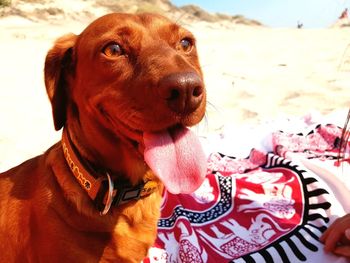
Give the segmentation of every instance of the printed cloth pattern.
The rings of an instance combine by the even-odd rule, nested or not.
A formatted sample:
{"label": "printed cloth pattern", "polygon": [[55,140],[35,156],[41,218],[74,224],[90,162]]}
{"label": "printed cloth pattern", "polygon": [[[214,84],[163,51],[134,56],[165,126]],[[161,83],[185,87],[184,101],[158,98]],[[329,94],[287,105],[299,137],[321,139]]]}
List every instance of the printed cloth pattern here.
{"label": "printed cloth pattern", "polygon": [[288,152],[296,153],[306,158],[315,158],[319,160],[331,160],[334,165],[337,158],[341,129],[333,125],[319,125],[306,134],[289,134],[282,131],[273,133],[271,142],[274,152],[268,153],[253,148],[247,158],[237,158],[219,153],[209,154],[206,179],[197,191],[189,195],[174,195],[166,191],[164,192],[160,218],[158,224],[158,238],[149,252],[149,257],[144,260],[145,263],[162,262],[180,263],[227,262],[346,262],[329,254],[325,254],[319,238],[326,229],[335,213],[332,209],[332,204],[337,201],[326,183],[315,173],[306,169],[298,162],[285,158]]}

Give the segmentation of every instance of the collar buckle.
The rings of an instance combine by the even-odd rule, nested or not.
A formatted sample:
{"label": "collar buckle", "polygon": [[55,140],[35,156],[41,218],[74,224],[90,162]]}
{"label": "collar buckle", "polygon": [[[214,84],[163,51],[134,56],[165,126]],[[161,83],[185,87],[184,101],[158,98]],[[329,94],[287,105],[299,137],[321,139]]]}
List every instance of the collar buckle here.
{"label": "collar buckle", "polygon": [[[97,197],[95,200],[95,204],[96,204],[101,216],[105,215],[108,213],[112,206],[118,206],[133,200],[138,200],[144,196],[144,189],[145,183],[140,183],[139,185],[135,186],[122,185],[118,186],[113,182],[109,173],[106,173],[106,178],[102,182],[102,188]],[[104,192],[102,189],[105,189]]]}
{"label": "collar buckle", "polygon": [[133,200],[137,200],[141,198],[144,185],[144,183],[142,183],[138,185],[133,187],[132,186],[126,187],[128,186],[122,186],[119,188],[115,190],[117,191],[113,204],[114,206],[118,206],[122,204],[126,203]]}

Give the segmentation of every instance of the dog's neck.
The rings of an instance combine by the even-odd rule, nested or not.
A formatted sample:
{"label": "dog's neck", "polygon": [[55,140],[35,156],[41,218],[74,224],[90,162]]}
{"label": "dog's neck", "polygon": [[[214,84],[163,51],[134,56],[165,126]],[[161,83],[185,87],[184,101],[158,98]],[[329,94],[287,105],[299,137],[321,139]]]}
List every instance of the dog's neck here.
{"label": "dog's neck", "polygon": [[[144,177],[144,175],[150,171],[150,169],[143,159],[143,155],[138,152],[130,143],[122,140],[122,136],[120,136],[105,125],[103,117],[97,114],[93,115],[91,113],[84,109],[84,113],[79,113],[75,108],[77,107],[69,106],[67,112],[66,128],[68,128],[72,141],[81,156],[99,170],[108,171],[112,177],[118,177],[122,176],[128,180],[134,185],[140,182]],[[84,108],[84,105],[80,105],[80,108]]]}
{"label": "dog's neck", "polygon": [[110,175],[107,169],[96,169],[93,164],[86,160],[80,155],[78,150],[72,141],[69,133],[68,128],[64,128],[62,134],[62,146],[65,158],[70,169],[80,185],[87,193],[102,214],[106,214],[112,205],[117,206],[128,202],[132,200],[136,200],[152,193],[158,188],[158,183],[152,179],[152,175],[147,175],[147,172],[142,181],[135,185],[131,183],[126,179],[120,176],[116,179]]}

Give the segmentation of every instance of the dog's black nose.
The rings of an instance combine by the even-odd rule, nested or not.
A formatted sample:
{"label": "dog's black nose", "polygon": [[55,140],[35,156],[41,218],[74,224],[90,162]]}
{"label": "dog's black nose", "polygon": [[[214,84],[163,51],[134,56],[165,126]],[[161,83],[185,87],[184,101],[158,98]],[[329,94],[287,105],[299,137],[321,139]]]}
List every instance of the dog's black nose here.
{"label": "dog's black nose", "polygon": [[174,73],[164,76],[159,82],[159,93],[161,98],[165,99],[168,107],[173,111],[177,113],[190,113],[196,110],[199,106],[203,98],[203,93],[204,89],[203,82],[201,78],[198,74],[191,72],[187,73]]}

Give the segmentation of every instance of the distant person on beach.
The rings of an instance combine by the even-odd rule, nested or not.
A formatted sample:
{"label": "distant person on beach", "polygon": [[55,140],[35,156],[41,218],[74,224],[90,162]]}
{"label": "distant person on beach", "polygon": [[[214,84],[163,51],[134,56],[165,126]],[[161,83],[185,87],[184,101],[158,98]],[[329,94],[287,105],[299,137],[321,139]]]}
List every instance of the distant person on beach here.
{"label": "distant person on beach", "polygon": [[[320,239],[324,244],[325,246],[325,251],[333,253],[340,256],[344,256],[350,258],[350,214],[349,214],[337,219],[323,234]],[[345,156],[346,151],[349,151],[348,146],[349,148],[350,132],[350,108],[349,110],[346,122],[344,126],[340,147],[341,154],[344,155],[343,161],[350,162],[350,158]]]}
{"label": "distant person on beach", "polygon": [[303,22],[302,24],[299,20],[297,23],[297,28],[299,29],[303,28]]}
{"label": "distant person on beach", "polygon": [[343,12],[341,14],[339,18],[340,19],[347,19],[348,17],[348,8],[345,8]]}

